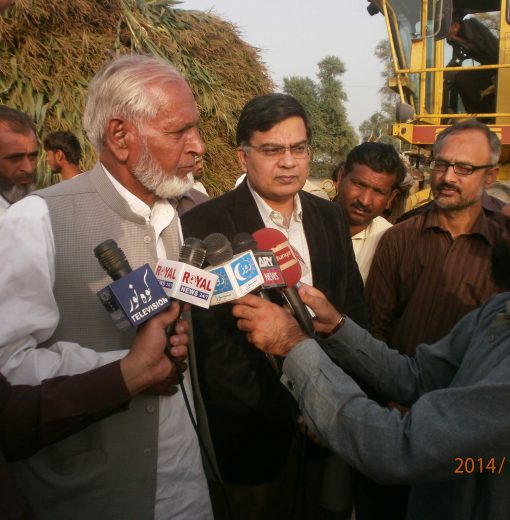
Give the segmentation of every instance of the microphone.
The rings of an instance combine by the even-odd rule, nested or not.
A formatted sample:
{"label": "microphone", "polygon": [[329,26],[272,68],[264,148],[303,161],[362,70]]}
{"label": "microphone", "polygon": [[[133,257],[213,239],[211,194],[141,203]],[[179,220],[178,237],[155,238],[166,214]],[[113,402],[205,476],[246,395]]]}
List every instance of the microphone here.
{"label": "microphone", "polygon": [[194,237],[188,237],[181,247],[178,261],[159,259],[154,273],[167,296],[177,299],[181,302],[185,302],[205,308],[209,308],[214,290],[218,279],[216,275],[205,270],[201,269],[206,257],[206,246],[204,242]]}
{"label": "microphone", "polygon": [[256,241],[250,233],[245,232],[241,232],[236,234],[232,240],[232,248],[234,254],[238,254],[248,250],[255,251],[257,247]]}
{"label": "microphone", "polygon": [[97,292],[97,295],[119,329],[123,330],[140,325],[169,306],[169,301],[149,265],[145,264],[133,271],[124,253],[114,240],[110,239],[101,243],[94,249],[94,253],[101,266],[114,281],[106,287]]}
{"label": "microphone", "polygon": [[220,233],[213,233],[204,239],[207,249],[207,253],[206,258],[210,265],[208,270],[218,276],[218,281],[212,298],[211,305],[225,303],[246,295],[262,285],[264,281],[252,251],[245,251],[233,256],[232,245],[226,237]]}
{"label": "microphone", "polygon": [[226,268],[224,265],[232,258],[233,254],[231,243],[226,236],[220,233],[213,233],[204,238],[204,242],[207,251],[206,255],[206,259],[209,265],[207,269],[218,277],[218,280],[212,298],[211,304],[214,305],[235,299],[235,294],[233,285]]}
{"label": "microphone", "polygon": [[264,281],[261,287],[253,292],[266,299],[270,299],[266,290],[285,287],[285,280],[276,260],[274,253],[270,250],[265,251],[257,250],[257,242],[251,234],[244,232],[236,234],[232,240],[232,246],[235,254],[247,250],[252,251],[256,260]]}
{"label": "microphone", "polygon": [[[172,297],[179,301],[179,314],[181,314],[185,302],[209,309],[212,296],[218,277],[201,269],[206,256],[206,248],[204,242],[194,237],[187,237],[180,249],[178,261],[163,259],[158,260],[155,273],[167,296]],[[167,338],[174,334],[177,321],[176,320],[167,330]]]}
{"label": "microphone", "polygon": [[204,242],[206,249],[206,261],[212,266],[216,266],[224,263],[231,259],[233,255],[232,245],[226,236],[221,233],[213,233],[204,238]]}
{"label": "microphone", "polygon": [[280,231],[272,228],[262,228],[253,234],[259,249],[269,249],[273,251],[277,262],[285,280],[286,287],[281,290],[285,298],[292,309],[295,317],[304,332],[311,337],[315,335],[311,317],[309,312],[301,299],[295,286],[299,281],[301,277],[301,267],[294,253],[292,248],[284,234]]}

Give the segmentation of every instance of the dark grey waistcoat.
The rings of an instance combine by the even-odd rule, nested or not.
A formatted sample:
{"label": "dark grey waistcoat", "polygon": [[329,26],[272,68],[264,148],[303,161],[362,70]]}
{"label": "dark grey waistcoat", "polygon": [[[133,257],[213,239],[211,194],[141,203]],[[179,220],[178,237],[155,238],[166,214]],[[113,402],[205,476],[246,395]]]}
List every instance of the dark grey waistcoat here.
{"label": "dark grey waistcoat", "polygon": [[[158,396],[142,395],[132,400],[129,409],[96,423],[85,430],[43,450],[29,460],[13,465],[24,490],[39,519],[56,520],[153,520],[158,446]],[[55,281],[54,292],[60,313],[59,324],[52,337],[39,348],[44,348],[59,340],[75,342],[98,351],[108,351],[129,348],[135,331],[118,331],[96,296],[97,291],[111,282],[96,260],[93,250],[103,240],[114,239],[123,250],[133,269],[148,263],[154,268],[157,261],[156,238],[153,228],[141,217],[133,213],[109,180],[99,163],[90,172],[37,193],[48,205],[55,242]],[[208,431],[194,370],[193,342],[190,344],[190,367],[195,397],[195,405],[200,419],[202,438],[211,455]],[[177,216],[161,235],[169,258],[176,259],[180,247]]]}

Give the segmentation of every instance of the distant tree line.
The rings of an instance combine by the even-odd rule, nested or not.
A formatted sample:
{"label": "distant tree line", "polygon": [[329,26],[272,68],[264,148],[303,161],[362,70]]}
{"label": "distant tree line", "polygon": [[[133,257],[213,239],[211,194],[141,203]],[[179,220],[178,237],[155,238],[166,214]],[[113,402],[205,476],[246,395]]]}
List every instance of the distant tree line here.
{"label": "distant tree line", "polygon": [[347,97],[340,77],[345,73],[345,66],[339,58],[334,56],[327,56],[318,63],[317,81],[304,77],[293,76],[284,78],[283,83],[283,90],[297,98],[304,106],[310,118],[313,135],[312,147],[313,153],[310,169],[311,176],[317,178],[327,178],[336,164],[345,158],[350,149],[357,144],[358,139],[353,127],[348,120],[345,105]]}

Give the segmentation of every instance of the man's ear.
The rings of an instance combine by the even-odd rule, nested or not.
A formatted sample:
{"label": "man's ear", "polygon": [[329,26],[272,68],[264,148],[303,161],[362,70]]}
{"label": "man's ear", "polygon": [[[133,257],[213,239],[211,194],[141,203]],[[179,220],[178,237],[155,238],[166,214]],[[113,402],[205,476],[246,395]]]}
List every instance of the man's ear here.
{"label": "man's ear", "polygon": [[245,150],[241,147],[237,147],[237,154],[242,170],[243,173],[246,173],[247,171],[246,155],[247,155]]}
{"label": "man's ear", "polygon": [[385,209],[386,210],[391,210],[391,206],[396,196],[398,195],[399,191],[399,190],[395,188],[392,192],[386,204]]}
{"label": "man's ear", "polygon": [[65,155],[63,151],[59,149],[58,149],[53,152],[53,155],[56,162],[60,164],[61,163],[66,159]]}
{"label": "man's ear", "polygon": [[341,167],[338,172],[337,180],[336,181],[335,186],[337,194],[338,194],[340,190],[340,186],[345,178],[346,178],[347,174],[344,167]]}
{"label": "man's ear", "polygon": [[114,156],[118,161],[123,163],[127,162],[133,144],[138,135],[136,129],[132,123],[120,117],[116,117],[108,121],[105,133],[105,143],[106,147]]}
{"label": "man's ear", "polygon": [[484,184],[485,189],[487,189],[493,186],[496,181],[499,171],[499,167],[495,166],[495,167],[490,169],[485,175]]}

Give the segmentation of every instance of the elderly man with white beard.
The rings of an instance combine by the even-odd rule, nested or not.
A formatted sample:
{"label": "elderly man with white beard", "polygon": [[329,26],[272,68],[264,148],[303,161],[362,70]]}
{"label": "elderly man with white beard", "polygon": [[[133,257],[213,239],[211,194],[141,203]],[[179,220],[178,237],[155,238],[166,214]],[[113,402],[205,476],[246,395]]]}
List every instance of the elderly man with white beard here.
{"label": "elderly man with white beard", "polygon": [[35,178],[38,149],[35,125],[28,115],[13,108],[2,105],[0,109],[0,216],[11,205],[20,200],[35,189]]}
{"label": "elderly man with white beard", "polygon": [[[116,240],[134,269],[148,262],[153,268],[159,258],[177,259],[181,241],[180,221],[168,199],[182,195],[192,187],[195,158],[204,154],[204,147],[197,128],[199,115],[191,90],[183,78],[167,61],[149,56],[129,55],[108,62],[91,81],[85,109],[84,127],[100,158],[94,168],[72,180],[35,193],[12,206],[0,220],[2,279],[3,296],[0,302],[0,365],[3,374],[14,384],[36,384],[49,377],[79,373],[124,357],[135,332],[117,330],[95,293],[110,282],[94,256],[93,249],[107,238]],[[105,518],[132,520],[213,518],[197,435],[188,416],[180,391],[172,396],[148,394],[134,398],[129,409],[46,449],[25,462],[17,463],[15,469],[20,483],[38,518],[55,520]],[[198,417],[202,419],[197,386],[186,371],[183,382],[189,396],[194,393]],[[206,445],[208,428],[202,428]]]}

